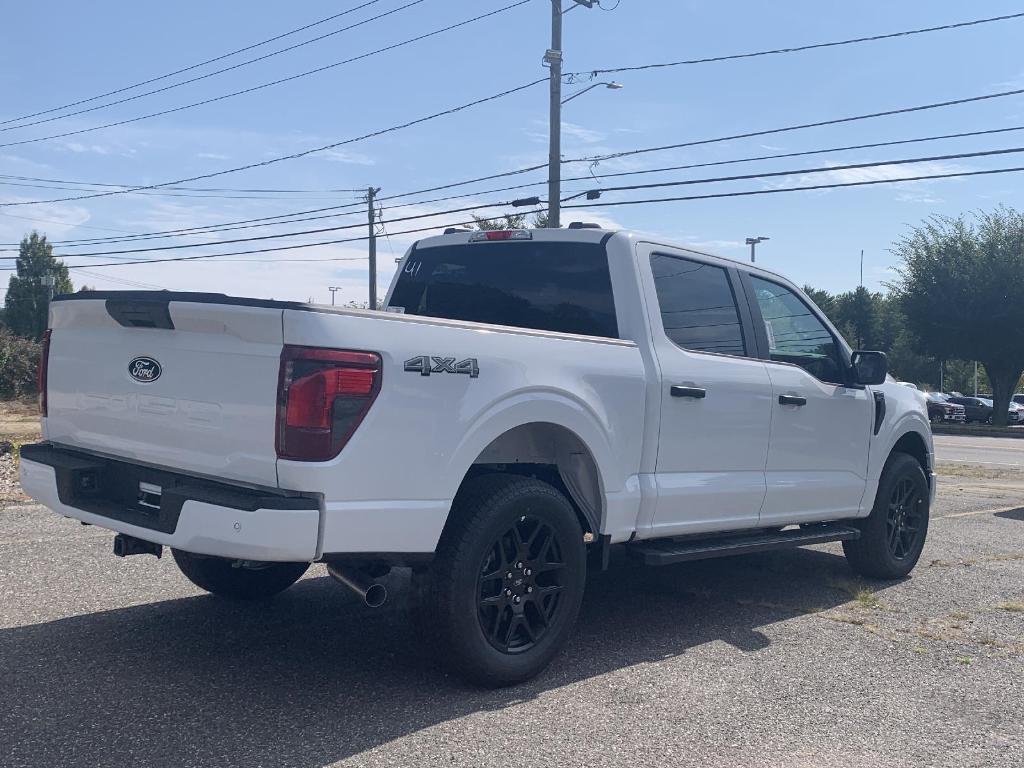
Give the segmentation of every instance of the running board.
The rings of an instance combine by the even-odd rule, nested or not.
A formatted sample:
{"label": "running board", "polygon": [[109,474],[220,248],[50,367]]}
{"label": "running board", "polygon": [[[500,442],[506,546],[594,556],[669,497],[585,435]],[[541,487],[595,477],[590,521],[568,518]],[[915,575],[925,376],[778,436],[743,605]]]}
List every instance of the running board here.
{"label": "running board", "polygon": [[837,541],[856,539],[860,537],[860,530],[852,526],[836,523],[828,523],[800,528],[795,528],[772,532],[762,531],[710,538],[692,539],[661,539],[629,544],[626,549],[641,560],[645,565],[658,566],[688,561],[747,554],[765,551],[798,547]]}

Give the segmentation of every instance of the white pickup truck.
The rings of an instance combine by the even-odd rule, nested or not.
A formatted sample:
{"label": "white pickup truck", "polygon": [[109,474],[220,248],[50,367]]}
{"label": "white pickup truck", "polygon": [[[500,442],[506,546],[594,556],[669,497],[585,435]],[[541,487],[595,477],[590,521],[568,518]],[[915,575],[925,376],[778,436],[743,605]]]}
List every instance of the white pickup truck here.
{"label": "white pickup truck", "polygon": [[887,378],[885,356],[853,351],[798,287],[771,272],[634,234],[577,227],[566,230],[455,232],[419,241],[404,255],[382,311],[361,311],[199,293],[90,291],[53,300],[41,372],[42,443],[22,447],[19,477],[26,493],[62,515],[116,531],[115,554],[156,553],[169,546],[183,574],[203,589],[231,598],[265,598],[288,587],[314,562],[326,563],[332,575],[377,605],[387,596],[379,578],[394,566],[413,567],[420,599],[445,655],[466,677],[488,686],[521,682],[543,669],[566,639],[580,607],[587,567],[605,566],[613,547],[653,565],[840,540],[852,568],[869,577],[906,576],[921,555],[934,493],[933,447],[922,395]]}

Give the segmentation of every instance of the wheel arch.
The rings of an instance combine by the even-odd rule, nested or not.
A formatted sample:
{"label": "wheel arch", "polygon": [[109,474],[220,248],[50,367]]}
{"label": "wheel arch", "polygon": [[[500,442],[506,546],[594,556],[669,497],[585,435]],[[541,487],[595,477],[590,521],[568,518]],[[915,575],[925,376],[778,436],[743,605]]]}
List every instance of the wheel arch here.
{"label": "wheel arch", "polygon": [[931,454],[927,443],[922,435],[917,430],[909,430],[901,435],[895,442],[889,452],[887,459],[897,452],[908,454],[918,460],[926,474],[932,470],[931,463]]}
{"label": "wheel arch", "polygon": [[615,489],[614,457],[609,438],[610,429],[606,420],[582,401],[559,393],[535,392],[530,394],[522,393],[497,405],[470,430],[454,455],[447,476],[453,480],[450,498],[454,498],[466,479],[482,471],[501,471],[530,475],[535,467],[548,467],[560,481],[563,490],[576,508],[584,530],[595,534],[600,531],[606,515],[606,492]]}

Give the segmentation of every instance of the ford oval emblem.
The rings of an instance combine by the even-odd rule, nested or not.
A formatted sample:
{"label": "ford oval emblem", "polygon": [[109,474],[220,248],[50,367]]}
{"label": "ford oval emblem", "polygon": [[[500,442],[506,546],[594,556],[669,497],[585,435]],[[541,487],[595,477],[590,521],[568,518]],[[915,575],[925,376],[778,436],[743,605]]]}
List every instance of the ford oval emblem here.
{"label": "ford oval emblem", "polygon": [[162,368],[158,361],[150,357],[140,356],[131,360],[128,366],[129,375],[135,380],[141,383],[150,383],[156,381],[160,376],[162,372]]}

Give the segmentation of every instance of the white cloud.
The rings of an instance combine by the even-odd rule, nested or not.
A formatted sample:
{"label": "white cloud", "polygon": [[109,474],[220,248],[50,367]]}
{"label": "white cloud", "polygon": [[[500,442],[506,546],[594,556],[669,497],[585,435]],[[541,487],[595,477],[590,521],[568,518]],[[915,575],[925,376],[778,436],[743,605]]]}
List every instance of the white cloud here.
{"label": "white cloud", "polygon": [[224,154],[212,152],[200,152],[196,154],[196,157],[202,159],[225,160],[229,160],[231,156]]}
{"label": "white cloud", "polygon": [[377,164],[374,159],[364,154],[353,152],[348,152],[337,150],[328,150],[318,154],[335,163],[336,162],[365,166],[371,166]]}
{"label": "white cloud", "polygon": [[71,142],[64,142],[61,146],[65,149],[75,153],[92,153],[102,155],[107,155],[111,153],[110,148],[96,144],[90,144],[88,145],[73,141]]}
{"label": "white cloud", "polygon": [[586,144],[592,144],[600,142],[606,138],[606,133],[572,123],[563,121],[561,127],[563,136],[568,136]]}

